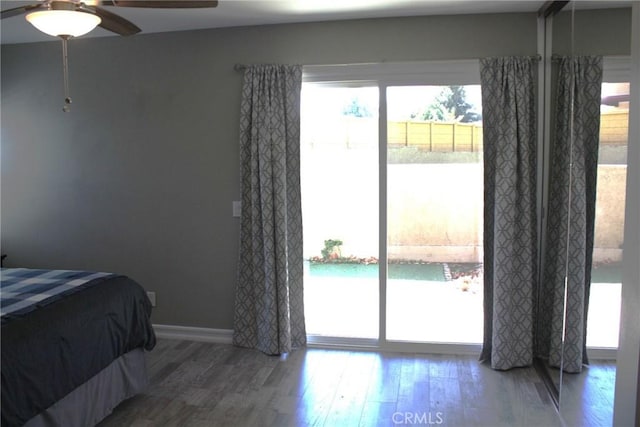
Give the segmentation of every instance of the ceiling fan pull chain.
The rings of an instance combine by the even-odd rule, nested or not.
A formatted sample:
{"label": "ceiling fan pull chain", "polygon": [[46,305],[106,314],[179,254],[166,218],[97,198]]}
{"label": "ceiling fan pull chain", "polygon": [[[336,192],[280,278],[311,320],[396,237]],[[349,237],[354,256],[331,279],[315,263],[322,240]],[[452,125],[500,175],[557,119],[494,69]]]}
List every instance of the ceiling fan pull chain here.
{"label": "ceiling fan pull chain", "polygon": [[70,107],[72,100],[69,94],[69,80],[68,57],[68,51],[67,47],[68,37],[61,37],[62,43],[63,64],[64,86],[64,97],[65,95],[63,110],[65,112],[70,112]]}

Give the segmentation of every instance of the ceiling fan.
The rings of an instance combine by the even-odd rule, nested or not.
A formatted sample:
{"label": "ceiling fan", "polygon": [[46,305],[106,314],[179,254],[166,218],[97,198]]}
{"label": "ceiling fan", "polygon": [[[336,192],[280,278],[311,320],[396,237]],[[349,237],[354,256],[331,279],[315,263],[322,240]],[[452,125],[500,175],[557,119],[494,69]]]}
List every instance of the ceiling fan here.
{"label": "ceiling fan", "polygon": [[218,0],[80,0],[43,0],[33,4],[8,9],[1,11],[1,19],[9,18],[17,15],[26,14],[26,19],[40,30],[50,35],[61,37],[76,37],[87,33],[97,26],[120,35],[127,36],[135,34],[141,31],[136,25],[124,18],[104,8],[104,6],[125,7],[177,9],[188,8],[210,8],[218,6]]}
{"label": "ceiling fan", "polygon": [[64,112],[69,112],[72,100],[69,95],[67,41],[71,38],[83,35],[91,31],[97,26],[122,36],[129,36],[139,33],[141,29],[126,19],[104,8],[104,6],[125,7],[174,9],[191,8],[210,8],[218,6],[218,0],[56,0],[42,0],[36,3],[12,8],[0,12],[1,19],[8,18],[24,14],[27,21],[39,30],[51,36],[59,37],[62,41],[63,64],[65,99]]}

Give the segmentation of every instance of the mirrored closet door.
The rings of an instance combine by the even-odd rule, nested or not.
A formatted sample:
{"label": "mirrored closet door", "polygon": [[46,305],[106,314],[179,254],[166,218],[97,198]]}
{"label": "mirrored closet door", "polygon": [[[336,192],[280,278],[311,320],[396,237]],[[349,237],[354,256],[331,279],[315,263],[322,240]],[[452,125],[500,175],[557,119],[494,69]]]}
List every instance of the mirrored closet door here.
{"label": "mirrored closet door", "polygon": [[[547,57],[546,114],[545,174],[547,183],[543,196],[545,212],[543,228],[540,316],[543,328],[550,333],[548,342],[537,342],[545,371],[549,376],[552,391],[556,391],[560,415],[568,425],[611,425],[616,368],[615,363],[620,320],[621,269],[625,203],[629,101],[629,45],[631,8],[592,10],[573,2],[548,19],[546,36],[551,38],[550,53]],[[613,31],[591,31],[595,28],[617,29]]]}

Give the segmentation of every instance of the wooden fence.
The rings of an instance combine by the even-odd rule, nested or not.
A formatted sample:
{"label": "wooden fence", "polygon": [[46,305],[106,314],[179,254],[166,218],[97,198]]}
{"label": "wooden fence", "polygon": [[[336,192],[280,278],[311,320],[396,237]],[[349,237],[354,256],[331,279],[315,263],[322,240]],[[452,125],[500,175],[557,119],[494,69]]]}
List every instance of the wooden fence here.
{"label": "wooden fence", "polygon": [[[388,143],[390,147],[414,146],[426,151],[443,152],[469,152],[482,151],[483,143],[482,124],[403,121],[405,122],[388,122]],[[628,111],[620,112],[602,113],[601,120],[600,143],[616,145],[626,144],[628,136]]]}
{"label": "wooden fence", "polygon": [[442,152],[471,152],[482,151],[483,142],[482,133],[482,126],[477,124],[457,123],[425,122],[388,122],[388,145],[392,147],[415,146],[425,151]]}
{"label": "wooden fence", "polygon": [[[481,152],[483,148],[483,139],[482,124],[458,123],[448,123],[424,121],[389,121],[387,125],[388,143],[389,147],[417,147],[423,151],[444,152]],[[375,147],[378,140],[377,136],[378,124],[376,118],[365,118],[345,117],[344,120],[328,126],[320,121],[311,121],[302,127],[308,130],[303,139],[303,144],[320,147],[345,146],[349,148]],[[628,111],[618,112],[603,112],[601,119],[600,144],[620,145],[626,144],[628,132]]]}
{"label": "wooden fence", "polygon": [[628,124],[629,116],[628,111],[617,112],[619,111],[602,113],[601,117],[600,132],[600,143],[603,144],[622,145],[627,144],[628,136]]}

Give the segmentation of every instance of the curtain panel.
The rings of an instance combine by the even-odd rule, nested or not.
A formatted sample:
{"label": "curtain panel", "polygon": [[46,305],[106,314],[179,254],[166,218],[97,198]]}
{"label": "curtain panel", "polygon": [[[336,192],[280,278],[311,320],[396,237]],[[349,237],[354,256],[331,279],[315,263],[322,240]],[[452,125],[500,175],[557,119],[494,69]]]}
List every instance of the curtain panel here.
{"label": "curtain panel", "polygon": [[303,270],[300,174],[300,102],[302,67],[295,65],[256,65],[245,68],[242,92],[240,119],[240,150],[242,210],[241,215],[240,248],[235,304],[233,341],[235,345],[257,349],[268,354],[281,354],[306,344],[303,298]]}
{"label": "curtain panel", "polygon": [[[559,58],[558,70],[557,104],[555,137],[552,148],[544,268],[542,285],[537,351],[540,357],[548,358],[550,365],[571,373],[581,372],[583,364],[588,364],[586,349],[586,329],[594,236],[602,74],[602,57],[577,56]],[[564,329],[564,349],[562,344],[563,320],[566,311],[566,322]],[[565,276],[566,280],[566,309],[564,305],[565,292]]]}
{"label": "curtain panel", "polygon": [[501,370],[530,365],[533,361],[534,307],[534,292],[537,281],[537,256],[538,246],[536,204],[536,176],[537,170],[535,81],[536,60],[528,57],[509,57],[505,58],[485,58],[480,61],[482,90],[484,152],[484,339],[480,360],[491,362],[492,368]]}

